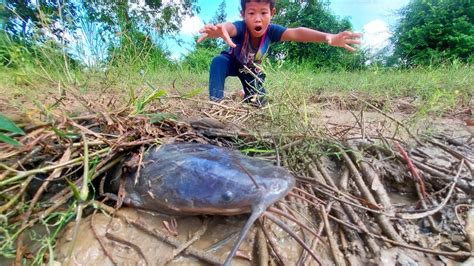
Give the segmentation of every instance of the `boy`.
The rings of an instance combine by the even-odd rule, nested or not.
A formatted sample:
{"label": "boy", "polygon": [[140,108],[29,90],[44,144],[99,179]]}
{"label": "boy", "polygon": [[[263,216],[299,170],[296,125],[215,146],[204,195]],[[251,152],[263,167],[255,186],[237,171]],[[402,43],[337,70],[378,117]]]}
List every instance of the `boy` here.
{"label": "boy", "polygon": [[350,51],[356,50],[348,44],[359,44],[361,35],[347,31],[336,34],[330,34],[303,27],[295,28],[286,28],[279,25],[271,24],[271,20],[276,11],[275,6],[276,0],[241,0],[241,15],[244,20],[232,23],[228,22],[215,25],[206,25],[199,32],[203,34],[198,38],[197,43],[201,42],[207,38],[221,38],[231,47],[228,52],[223,52],[214,58],[211,64],[210,73],[209,91],[211,100],[216,101],[222,100],[224,96],[224,83],[227,76],[237,76],[243,85],[244,95],[244,101],[260,106],[266,105],[264,84],[265,75],[259,66],[268,50],[269,46],[272,42],[285,41],[310,42],[325,42],[332,46],[342,47]]}

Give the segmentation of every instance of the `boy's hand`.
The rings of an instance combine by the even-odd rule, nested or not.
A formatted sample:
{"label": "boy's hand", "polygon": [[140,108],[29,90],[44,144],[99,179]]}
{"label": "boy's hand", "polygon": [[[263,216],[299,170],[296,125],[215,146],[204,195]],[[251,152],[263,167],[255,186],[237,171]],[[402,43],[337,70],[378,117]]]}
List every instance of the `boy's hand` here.
{"label": "boy's hand", "polygon": [[198,31],[203,34],[198,38],[197,43],[201,42],[207,38],[221,38],[231,47],[235,49],[236,45],[231,39],[229,33],[226,28],[224,24],[218,24],[216,25],[206,25],[201,29]]}
{"label": "boy's hand", "polygon": [[359,44],[362,42],[358,39],[362,37],[362,34],[358,33],[354,33],[349,31],[345,31],[337,34],[329,34],[326,36],[326,40],[329,45],[337,47],[341,47],[353,52],[357,50],[353,47],[348,44]]}

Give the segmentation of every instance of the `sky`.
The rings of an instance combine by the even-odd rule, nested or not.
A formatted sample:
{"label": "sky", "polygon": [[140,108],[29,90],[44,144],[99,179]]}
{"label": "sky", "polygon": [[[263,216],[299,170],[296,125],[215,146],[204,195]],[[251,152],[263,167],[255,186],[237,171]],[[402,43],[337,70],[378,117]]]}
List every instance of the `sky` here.
{"label": "sky", "polygon": [[[394,26],[397,20],[395,10],[402,8],[409,3],[409,0],[330,0],[330,8],[334,14],[340,17],[348,17],[354,27],[354,31],[363,33],[362,46],[375,52],[389,44],[388,38],[392,35],[390,29]],[[201,11],[193,17],[186,18],[182,25],[182,29],[179,35],[184,41],[183,47],[179,47],[173,40],[167,40],[166,44],[172,53],[172,57],[178,59],[193,47],[193,35],[198,34],[198,30],[204,26],[204,21],[208,21],[214,16],[221,1],[222,0],[198,0]],[[240,0],[226,0],[227,21],[234,21],[240,19]]]}

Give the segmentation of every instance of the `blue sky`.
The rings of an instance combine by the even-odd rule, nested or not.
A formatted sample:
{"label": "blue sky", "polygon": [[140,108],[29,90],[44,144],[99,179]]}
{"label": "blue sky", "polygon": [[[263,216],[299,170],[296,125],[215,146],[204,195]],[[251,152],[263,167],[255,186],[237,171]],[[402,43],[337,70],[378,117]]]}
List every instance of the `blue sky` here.
{"label": "blue sky", "polygon": [[356,31],[362,31],[364,26],[374,20],[380,20],[385,21],[389,25],[390,25],[396,22],[396,17],[394,11],[405,6],[409,3],[409,0],[392,0],[394,1],[386,0],[332,0],[330,6],[335,14],[341,17],[349,17]]}
{"label": "blue sky", "polygon": [[[396,23],[397,17],[394,11],[403,7],[409,3],[410,0],[331,0],[330,7],[334,14],[340,17],[348,17],[352,23],[355,31],[364,33],[363,46],[371,49],[378,50],[389,44],[388,39],[391,35],[390,29]],[[166,43],[171,51],[174,58],[178,58],[184,53],[192,48],[193,38],[193,34],[197,34],[198,29],[204,25],[202,21],[208,21],[214,16],[221,1],[219,0],[199,0],[198,3],[202,11],[194,17],[185,19],[180,36],[185,42],[184,47],[180,47],[172,41],[167,41]],[[227,21],[234,21],[239,19],[240,4],[240,0],[226,0]]]}

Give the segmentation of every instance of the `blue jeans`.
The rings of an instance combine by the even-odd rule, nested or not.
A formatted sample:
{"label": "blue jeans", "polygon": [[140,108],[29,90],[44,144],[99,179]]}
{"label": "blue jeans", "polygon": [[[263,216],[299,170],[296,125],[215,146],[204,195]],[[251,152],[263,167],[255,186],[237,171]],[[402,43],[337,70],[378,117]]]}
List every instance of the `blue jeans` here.
{"label": "blue jeans", "polygon": [[224,95],[224,89],[225,79],[229,76],[237,76],[241,81],[245,94],[244,101],[249,102],[253,99],[257,99],[257,104],[263,104],[264,96],[266,92],[262,83],[265,79],[265,74],[261,72],[257,74],[258,80],[251,74],[243,70],[243,68],[239,61],[230,55],[225,53],[223,53],[213,58],[210,69],[209,89],[210,99],[214,101],[219,101],[223,99]]}

